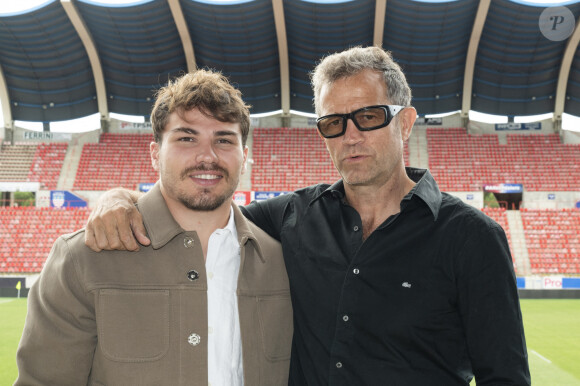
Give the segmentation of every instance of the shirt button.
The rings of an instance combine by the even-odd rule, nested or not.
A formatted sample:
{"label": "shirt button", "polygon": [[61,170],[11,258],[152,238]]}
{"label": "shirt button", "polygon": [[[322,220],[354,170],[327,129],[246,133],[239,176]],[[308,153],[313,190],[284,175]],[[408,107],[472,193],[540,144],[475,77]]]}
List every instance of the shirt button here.
{"label": "shirt button", "polygon": [[353,269],[353,273],[356,275],[358,275],[360,271],[358,270],[360,269],[357,268]]}
{"label": "shirt button", "polygon": [[336,367],[340,369],[341,367],[342,369],[342,363],[341,362],[337,362],[336,365]]}
{"label": "shirt button", "polygon": [[189,248],[193,247],[195,242],[193,238],[189,237],[185,237],[184,240],[184,246],[185,248]]}
{"label": "shirt button", "polygon": [[359,228],[358,226],[354,226],[353,230],[356,232],[360,229]]}
{"label": "shirt button", "polygon": [[209,326],[208,327],[208,333],[213,333],[213,327]]}
{"label": "shirt button", "polygon": [[347,322],[349,320],[349,316],[348,315],[344,315],[343,317],[343,321]]}
{"label": "shirt button", "polygon": [[198,279],[199,277],[198,271],[192,270],[187,273],[187,276],[190,281],[194,281]]}
{"label": "shirt button", "polygon": [[212,279],[213,279],[214,275],[213,272],[209,272],[208,275],[209,278]]}
{"label": "shirt button", "polygon": [[196,346],[200,344],[200,340],[201,340],[200,336],[198,334],[192,333],[188,338],[188,343],[193,346]]}

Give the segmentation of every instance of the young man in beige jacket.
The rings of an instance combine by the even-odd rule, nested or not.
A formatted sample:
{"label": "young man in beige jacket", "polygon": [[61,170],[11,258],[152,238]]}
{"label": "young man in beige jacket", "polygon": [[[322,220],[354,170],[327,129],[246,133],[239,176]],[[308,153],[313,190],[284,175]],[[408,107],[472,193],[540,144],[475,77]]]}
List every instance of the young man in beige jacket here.
{"label": "young man in beige jacket", "polygon": [[245,166],[248,149],[245,145],[249,130],[249,111],[239,94],[222,75],[209,71],[198,71],[179,78],[160,90],[151,116],[156,141],[149,145],[152,163],[160,177],[153,189],[139,199],[138,204],[151,243],[136,253],[123,251],[94,252],[84,245],[84,230],[60,237],[54,245],[41,275],[30,291],[27,317],[17,356],[19,375],[15,385],[265,385],[287,385],[292,334],[292,313],[287,276],[279,243],[242,216],[232,197]]}

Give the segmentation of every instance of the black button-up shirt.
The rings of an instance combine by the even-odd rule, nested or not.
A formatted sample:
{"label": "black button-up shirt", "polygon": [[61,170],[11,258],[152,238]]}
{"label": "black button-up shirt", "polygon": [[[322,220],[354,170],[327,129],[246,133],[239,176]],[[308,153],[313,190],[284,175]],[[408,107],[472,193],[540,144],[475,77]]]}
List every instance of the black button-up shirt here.
{"label": "black button-up shirt", "polygon": [[480,211],[439,190],[430,173],[425,170],[407,168],[407,173],[417,184],[402,200],[400,213],[389,218],[363,242],[361,217],[345,200],[342,180],[331,186],[321,184],[261,202],[255,202],[242,209],[247,217],[281,242],[290,282],[295,321],[290,381],[290,385],[432,385],[437,386],[468,385],[474,374],[478,385],[530,385],[526,347],[513,265],[506,237],[502,228]]}

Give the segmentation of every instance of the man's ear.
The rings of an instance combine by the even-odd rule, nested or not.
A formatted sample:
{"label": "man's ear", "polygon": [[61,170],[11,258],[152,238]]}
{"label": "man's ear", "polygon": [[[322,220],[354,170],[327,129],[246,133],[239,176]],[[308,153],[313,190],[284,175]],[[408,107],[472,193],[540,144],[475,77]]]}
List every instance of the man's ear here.
{"label": "man's ear", "polygon": [[244,174],[247,170],[248,153],[249,149],[248,146],[244,146],[243,153],[243,161],[242,165],[241,174]]}
{"label": "man's ear", "polygon": [[159,171],[159,158],[160,144],[156,142],[151,142],[150,145],[150,153],[152,165],[154,169],[154,170]]}
{"label": "man's ear", "polygon": [[415,122],[417,117],[417,113],[415,107],[409,106],[400,111],[397,116],[400,121],[401,134],[403,141],[407,141],[411,134],[413,126]]}

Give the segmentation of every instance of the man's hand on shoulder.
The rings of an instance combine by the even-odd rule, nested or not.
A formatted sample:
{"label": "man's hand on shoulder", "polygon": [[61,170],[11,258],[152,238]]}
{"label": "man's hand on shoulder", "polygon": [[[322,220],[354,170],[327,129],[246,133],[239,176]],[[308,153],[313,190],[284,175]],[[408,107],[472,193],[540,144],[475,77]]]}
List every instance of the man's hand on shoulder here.
{"label": "man's hand on shoulder", "polygon": [[140,193],[119,188],[105,192],[97,201],[97,205],[91,213],[89,217],[85,232],[85,244],[94,251],[99,252],[102,250],[124,250],[135,251],[139,250],[139,244],[144,245],[149,245],[150,241],[147,236],[142,217],[135,204],[139,197]]}

